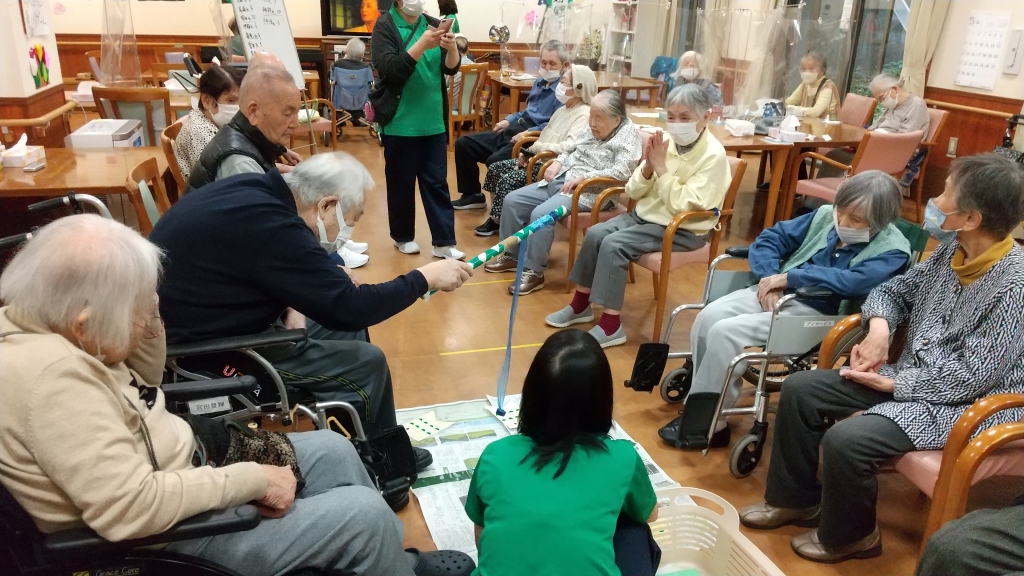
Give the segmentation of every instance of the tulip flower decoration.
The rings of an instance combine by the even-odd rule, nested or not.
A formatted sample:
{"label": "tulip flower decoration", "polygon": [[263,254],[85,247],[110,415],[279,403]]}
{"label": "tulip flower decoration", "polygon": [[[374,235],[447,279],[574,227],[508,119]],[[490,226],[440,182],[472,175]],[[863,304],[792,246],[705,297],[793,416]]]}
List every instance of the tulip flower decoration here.
{"label": "tulip flower decoration", "polygon": [[36,44],[29,49],[29,68],[35,84],[36,88],[47,86],[50,80],[49,62],[49,58],[44,47],[40,44]]}

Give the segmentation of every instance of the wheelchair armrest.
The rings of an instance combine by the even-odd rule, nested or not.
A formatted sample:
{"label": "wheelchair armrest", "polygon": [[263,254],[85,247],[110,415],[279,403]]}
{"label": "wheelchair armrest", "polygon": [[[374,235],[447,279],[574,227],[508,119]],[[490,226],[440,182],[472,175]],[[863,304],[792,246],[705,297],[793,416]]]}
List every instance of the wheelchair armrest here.
{"label": "wheelchair armrest", "polygon": [[277,344],[302,342],[307,338],[305,329],[275,331],[251,335],[224,338],[180,344],[168,345],[166,354],[168,358],[227,352],[250,348],[257,348]]}
{"label": "wheelchair armrest", "polygon": [[744,259],[748,259],[749,250],[749,246],[732,246],[725,249],[725,254],[731,257],[735,258]]}
{"label": "wheelchair armrest", "polygon": [[212,397],[241,394],[254,390],[257,386],[257,381],[255,377],[248,375],[239,377],[220,379],[176,382],[160,385],[168,401],[186,401]]}
{"label": "wheelchair armrest", "polygon": [[821,301],[827,301],[835,299],[840,299],[841,297],[829,289],[820,287],[809,286],[797,289],[795,293],[798,299],[802,300]]}
{"label": "wheelchair armrest", "polygon": [[255,506],[245,505],[237,507],[202,513],[182,521],[164,532],[143,538],[113,542],[107,541],[90,528],[79,528],[46,535],[43,539],[42,548],[48,554],[64,557],[102,556],[146,546],[156,545],[217,535],[251,530],[260,523],[261,517]]}

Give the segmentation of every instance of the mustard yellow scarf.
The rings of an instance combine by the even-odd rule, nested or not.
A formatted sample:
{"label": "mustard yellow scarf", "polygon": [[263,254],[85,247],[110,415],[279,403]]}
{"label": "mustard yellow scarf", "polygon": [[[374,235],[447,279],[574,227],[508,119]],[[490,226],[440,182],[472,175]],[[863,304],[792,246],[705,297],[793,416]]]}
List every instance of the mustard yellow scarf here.
{"label": "mustard yellow scarf", "polygon": [[968,264],[964,264],[965,254],[962,247],[958,248],[951,261],[951,267],[956,274],[962,286],[966,286],[981,278],[988,270],[1009,253],[1014,244],[1012,237],[1008,236],[992,246]]}

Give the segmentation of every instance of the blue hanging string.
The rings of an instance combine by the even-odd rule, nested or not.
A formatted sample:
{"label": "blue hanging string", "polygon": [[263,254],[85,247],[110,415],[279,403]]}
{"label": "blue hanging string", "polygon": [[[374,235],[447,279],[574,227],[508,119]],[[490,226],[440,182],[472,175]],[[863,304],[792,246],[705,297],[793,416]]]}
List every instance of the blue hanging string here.
{"label": "blue hanging string", "polygon": [[513,331],[524,266],[527,242],[528,238],[524,238],[520,243],[515,282],[513,290],[508,329],[507,342],[504,361],[500,370],[497,383],[497,415],[502,417],[506,414],[503,408],[503,404],[506,393],[511,360]]}

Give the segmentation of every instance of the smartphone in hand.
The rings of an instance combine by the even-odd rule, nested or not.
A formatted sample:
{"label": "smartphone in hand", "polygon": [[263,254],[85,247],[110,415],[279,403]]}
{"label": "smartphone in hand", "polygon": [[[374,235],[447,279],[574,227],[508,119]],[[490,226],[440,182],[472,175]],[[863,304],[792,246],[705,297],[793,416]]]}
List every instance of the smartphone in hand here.
{"label": "smartphone in hand", "polygon": [[454,19],[442,19],[436,29],[440,30],[444,33],[449,33],[454,23]]}

